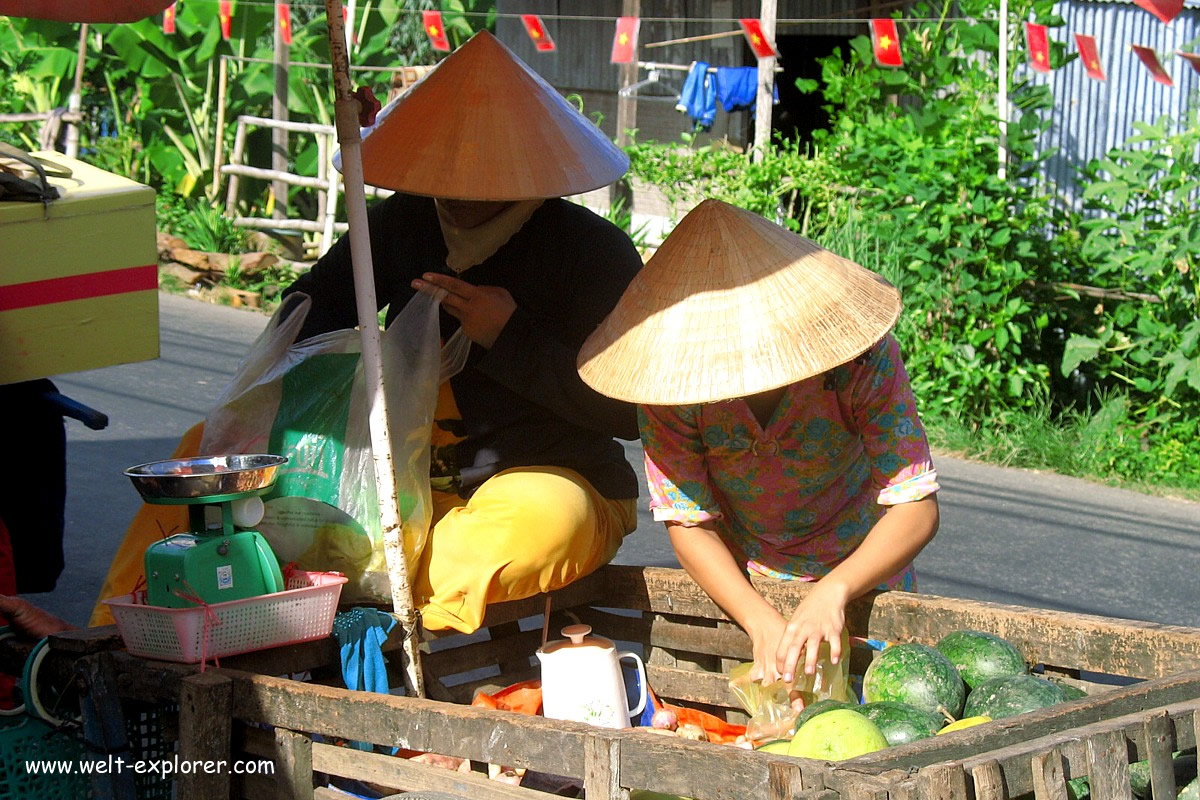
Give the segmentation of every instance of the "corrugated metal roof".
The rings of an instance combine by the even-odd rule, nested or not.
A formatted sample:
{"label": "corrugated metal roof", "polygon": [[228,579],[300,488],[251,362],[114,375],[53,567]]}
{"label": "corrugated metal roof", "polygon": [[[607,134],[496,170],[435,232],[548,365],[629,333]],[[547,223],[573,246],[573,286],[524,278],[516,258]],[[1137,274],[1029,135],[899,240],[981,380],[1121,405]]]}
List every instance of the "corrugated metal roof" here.
{"label": "corrugated metal roof", "polygon": [[[1134,122],[1154,122],[1165,115],[1179,120],[1187,110],[1189,96],[1200,88],[1200,75],[1176,54],[1200,35],[1200,8],[1188,6],[1169,26],[1137,6],[1116,0],[1067,0],[1056,5],[1056,12],[1064,18],[1066,25],[1049,31],[1052,39],[1066,42],[1069,53],[1076,53],[1075,32],[1095,36],[1107,82],[1090,79],[1078,59],[1046,76],[1020,68],[1037,83],[1050,83],[1055,99],[1050,131],[1042,138],[1043,147],[1058,150],[1047,163],[1046,174],[1057,190],[1076,205],[1080,203],[1077,168],[1119,146],[1136,133]],[[1154,81],[1150,73],[1129,48],[1133,43],[1153,48],[1176,85],[1169,87]]]}

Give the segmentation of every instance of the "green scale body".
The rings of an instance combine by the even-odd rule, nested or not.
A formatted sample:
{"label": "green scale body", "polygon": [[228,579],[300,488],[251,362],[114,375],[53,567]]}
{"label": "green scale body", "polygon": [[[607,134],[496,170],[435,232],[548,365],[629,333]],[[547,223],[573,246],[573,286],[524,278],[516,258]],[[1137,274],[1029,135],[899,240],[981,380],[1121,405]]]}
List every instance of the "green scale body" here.
{"label": "green scale body", "polygon": [[[191,532],[175,534],[151,545],[145,553],[145,571],[147,583],[147,603],[152,606],[183,608],[197,605],[196,599],[211,604],[259,596],[284,590],[285,584],[275,555],[263,536],[258,531],[240,528],[234,523],[233,502],[264,494],[268,489],[226,495],[184,499],[156,499],[156,503],[189,505]],[[209,525],[204,510],[209,507],[220,508],[220,525]]]}

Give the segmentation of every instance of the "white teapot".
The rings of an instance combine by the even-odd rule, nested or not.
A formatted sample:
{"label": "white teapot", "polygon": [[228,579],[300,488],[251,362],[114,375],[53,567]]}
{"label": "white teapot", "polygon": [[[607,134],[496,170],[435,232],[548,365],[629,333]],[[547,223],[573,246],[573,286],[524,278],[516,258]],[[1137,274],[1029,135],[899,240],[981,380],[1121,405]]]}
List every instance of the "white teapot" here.
{"label": "white teapot", "polygon": [[[543,713],[547,718],[577,721],[608,728],[630,728],[630,718],[643,712],[647,698],[647,682],[644,664],[637,654],[630,652],[617,652],[613,642],[600,636],[590,636],[592,629],[587,625],[579,624],[565,627],[561,632],[568,639],[549,642],[536,652],[541,665],[541,678]],[[639,675],[640,698],[636,708],[630,710],[619,661],[626,658],[634,659]]]}

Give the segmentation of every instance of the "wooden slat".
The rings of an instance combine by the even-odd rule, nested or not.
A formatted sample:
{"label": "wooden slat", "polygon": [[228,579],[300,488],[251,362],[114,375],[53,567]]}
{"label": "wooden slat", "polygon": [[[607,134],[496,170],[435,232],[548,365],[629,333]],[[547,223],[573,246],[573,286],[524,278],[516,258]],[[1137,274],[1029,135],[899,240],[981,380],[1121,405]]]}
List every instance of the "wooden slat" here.
{"label": "wooden slat", "polygon": [[98,652],[123,648],[123,643],[115,624],[91,628],[77,629],[59,632],[50,636],[48,645],[52,651],[71,653],[75,655],[86,655]]}
{"label": "wooden slat", "polygon": [[602,800],[622,800],[620,772],[621,740],[618,735],[597,733],[585,740],[584,747],[584,765],[583,786],[587,797]]}
{"label": "wooden slat", "polygon": [[967,775],[961,765],[949,763],[931,765],[921,770],[917,776],[918,793],[922,800],[968,800],[967,785]]}
{"label": "wooden slat", "polygon": [[985,749],[994,750],[1015,746],[1071,729],[1093,724],[1147,709],[1175,703],[1185,703],[1200,695],[1200,671],[1193,671],[1166,678],[1147,681],[1111,691],[1096,697],[1089,697],[1002,719],[946,736],[939,736],[889,748],[854,759],[851,764],[857,767],[921,767],[929,764],[972,758]]}
{"label": "wooden slat", "polygon": [[[189,676],[182,681],[179,698],[180,710],[179,722],[180,728],[179,761],[203,762],[227,761],[231,755],[232,695],[232,681],[226,676],[215,671]],[[225,800],[231,796],[230,772],[219,770],[213,771],[195,770],[190,772],[182,772],[177,779],[180,800]]]}
{"label": "wooden slat", "polygon": [[802,771],[797,764],[771,763],[768,767],[768,793],[764,800],[790,800],[804,791]]}
{"label": "wooden slat", "polygon": [[[984,742],[978,754],[964,757],[960,762],[969,769],[984,761],[993,760],[1000,765],[1009,795],[1014,797],[1037,788],[1037,764],[1030,771],[1031,759],[1039,753],[1058,752],[1061,757],[1059,764],[1066,764],[1066,771],[1072,778],[1086,774],[1089,768],[1087,741],[1092,734],[1119,732],[1138,756],[1145,755],[1144,725],[1147,713],[1143,711],[1085,726],[1067,729],[1058,733],[997,749],[989,749]],[[1190,721],[1200,705],[1200,700],[1192,700],[1185,703],[1164,707],[1169,715],[1177,749],[1185,749],[1195,744]]]}
{"label": "wooden slat", "polygon": [[692,703],[700,703],[734,709],[741,708],[736,697],[728,686],[728,677],[720,674],[675,667],[666,667],[647,665],[649,683],[660,697]]}
{"label": "wooden slat", "polygon": [[1092,800],[1127,800],[1132,795],[1128,772],[1128,743],[1122,730],[1090,734],[1087,738],[1087,749],[1088,771]]}
{"label": "wooden slat", "polygon": [[[319,743],[313,743],[313,769],[328,774],[365,781],[397,790],[443,792],[476,800],[548,800],[549,796],[544,793],[490,780],[476,773],[462,773],[440,767],[376,753],[371,753]],[[319,791],[313,795],[319,800],[321,796]],[[339,800],[345,800],[345,795],[338,794]]]}
{"label": "wooden slat", "polygon": [[274,732],[274,742],[277,755],[275,760],[278,768],[276,779],[279,794],[283,800],[313,800],[314,773],[312,752],[313,744],[311,737],[305,734],[277,727]]}
{"label": "wooden slat", "polygon": [[528,657],[533,655],[541,643],[541,630],[531,630],[508,635],[504,638],[491,639],[437,651],[423,656],[423,664],[431,674],[444,678],[481,668],[496,665],[502,660],[508,662],[512,661],[514,656],[523,656],[525,660],[524,667],[529,667]]}
{"label": "wooden slat", "polygon": [[1153,797],[1162,798],[1175,798],[1176,786],[1173,762],[1173,729],[1169,713],[1164,710],[1149,715],[1144,722],[1144,735],[1146,742],[1146,755],[1148,762]]}
{"label": "wooden slat", "polygon": [[1031,760],[1032,783],[1036,800],[1068,800],[1068,794],[1064,772],[1062,756],[1058,748],[1052,748],[1046,752],[1034,754]]}
{"label": "wooden slat", "polygon": [[974,782],[974,792],[975,800],[1006,800],[1007,796],[1002,772],[997,761],[988,761],[975,767],[970,771]]}

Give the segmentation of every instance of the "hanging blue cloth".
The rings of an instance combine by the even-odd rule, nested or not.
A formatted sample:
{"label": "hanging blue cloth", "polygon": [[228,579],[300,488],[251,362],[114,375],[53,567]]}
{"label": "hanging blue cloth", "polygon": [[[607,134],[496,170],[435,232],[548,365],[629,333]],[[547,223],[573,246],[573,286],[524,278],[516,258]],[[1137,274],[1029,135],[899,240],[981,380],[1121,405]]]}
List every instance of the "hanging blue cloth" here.
{"label": "hanging blue cloth", "polygon": [[699,128],[706,130],[711,127],[716,115],[716,86],[715,75],[709,72],[709,64],[700,60],[692,63],[675,109],[686,113]]}
{"label": "hanging blue cloth", "polygon": [[344,683],[347,689],[386,694],[390,691],[382,646],[397,623],[393,616],[372,608],[355,608],[334,617],[333,633],[339,645]]}
{"label": "hanging blue cloth", "polygon": [[[717,67],[715,76],[716,90],[716,98],[727,113],[742,108],[752,108],[756,105],[757,87],[757,67]],[[778,85],[773,87],[774,103],[779,102]]]}

